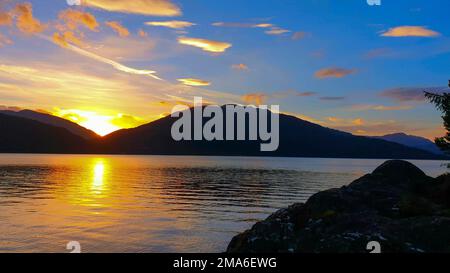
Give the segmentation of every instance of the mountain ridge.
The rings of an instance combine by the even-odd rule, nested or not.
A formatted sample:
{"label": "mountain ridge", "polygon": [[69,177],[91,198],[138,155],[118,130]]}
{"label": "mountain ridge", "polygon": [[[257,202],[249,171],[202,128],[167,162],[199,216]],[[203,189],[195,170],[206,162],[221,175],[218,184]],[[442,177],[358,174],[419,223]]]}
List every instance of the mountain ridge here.
{"label": "mountain ridge", "polygon": [[259,152],[259,146],[260,142],[240,141],[229,142],[225,141],[218,142],[200,141],[173,141],[170,134],[170,126],[177,120],[169,116],[133,129],[125,129],[114,132],[102,138],[102,150],[116,153],[179,155],[214,155],[237,156],[270,156],[293,157],[325,157],[348,158],[379,158],[384,159],[388,158],[399,159],[403,158],[414,159],[434,159],[443,157],[424,151],[388,141],[353,135],[353,134],[326,127],[288,115],[280,114],[280,146],[277,152]]}
{"label": "mountain ridge", "polygon": [[[173,141],[171,134],[171,126],[177,119],[170,116],[130,129],[122,129],[105,136],[87,140],[63,128],[42,123],[34,120],[6,115],[1,113],[0,126],[7,132],[6,123],[17,131],[13,123],[4,121],[10,118],[18,118],[21,125],[33,128],[25,131],[30,135],[36,135],[33,131],[40,127],[45,128],[37,131],[46,136],[46,130],[54,134],[49,136],[57,141],[59,137],[71,139],[77,148],[69,147],[61,147],[52,151],[64,153],[69,150],[71,153],[106,154],[175,155],[236,156],[300,157],[352,158],[401,159],[443,159],[447,157],[384,140],[360,136],[326,127],[288,115],[280,114],[280,148],[274,152],[260,152],[260,141]],[[0,152],[28,152],[23,148],[17,145],[12,150],[0,135]],[[24,122],[24,120],[30,120],[35,123]],[[28,147],[25,139],[23,146]],[[55,128],[63,129],[63,133]],[[45,145],[50,145],[43,140]]]}
{"label": "mountain ridge", "polygon": [[91,130],[88,129],[69,120],[52,115],[31,110],[23,109],[25,110],[16,111],[6,110],[0,111],[0,114],[4,114],[12,116],[20,117],[29,119],[37,121],[45,124],[64,128],[68,130],[74,134],[78,135],[86,139],[93,139],[101,137]]}
{"label": "mountain ridge", "polygon": [[381,139],[411,147],[427,151],[435,154],[442,155],[444,154],[437,146],[435,143],[423,137],[413,135],[409,135],[405,133],[392,133],[394,134],[389,134],[382,136],[375,136],[371,137],[374,138]]}

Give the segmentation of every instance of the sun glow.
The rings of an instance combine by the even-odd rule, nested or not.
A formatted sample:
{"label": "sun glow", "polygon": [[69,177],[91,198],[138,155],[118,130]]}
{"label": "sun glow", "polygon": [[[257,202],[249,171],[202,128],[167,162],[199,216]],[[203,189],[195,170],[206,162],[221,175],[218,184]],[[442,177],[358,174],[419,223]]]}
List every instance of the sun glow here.
{"label": "sun glow", "polygon": [[72,110],[60,110],[53,114],[63,118],[67,119],[95,132],[102,137],[106,135],[123,128],[113,124],[114,117],[116,116],[102,115],[92,111]]}
{"label": "sun glow", "polygon": [[104,172],[105,167],[103,163],[104,162],[98,161],[94,166],[94,170],[93,187],[96,188],[101,188],[103,184]]}
{"label": "sun glow", "polygon": [[120,129],[119,127],[114,125],[109,122],[111,122],[111,118],[106,116],[90,116],[87,121],[79,123],[82,126],[93,131],[99,135],[104,136],[109,134]]}

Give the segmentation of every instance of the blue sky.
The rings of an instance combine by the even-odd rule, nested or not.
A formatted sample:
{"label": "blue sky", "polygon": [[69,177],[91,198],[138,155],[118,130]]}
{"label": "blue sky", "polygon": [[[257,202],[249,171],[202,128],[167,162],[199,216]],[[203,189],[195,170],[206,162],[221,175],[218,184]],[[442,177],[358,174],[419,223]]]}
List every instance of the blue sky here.
{"label": "blue sky", "polygon": [[[402,131],[431,138],[443,133],[439,113],[421,97],[421,90],[431,88],[444,89],[450,76],[449,2],[444,0],[382,0],[382,6],[369,6],[365,0],[334,1],[330,0],[250,0],[234,1],[178,0],[172,1],[136,0],[137,8],[116,5],[113,0],[88,0],[81,6],[69,7],[65,0],[34,0],[30,1],[6,1],[0,12],[0,83],[4,89],[0,91],[0,105],[40,109],[74,120],[85,126],[95,127],[104,122],[104,132],[124,127],[129,127],[153,120],[168,112],[175,103],[192,101],[194,96],[204,96],[209,102],[224,103],[279,104],[283,111],[323,125],[365,135],[377,135]],[[210,44],[217,52],[180,42],[180,38],[197,44],[195,38]],[[183,22],[185,27],[146,25],[146,23]],[[38,22],[43,27],[27,28],[18,24],[22,17],[24,24]],[[107,22],[116,22],[125,32],[120,35]],[[126,72],[112,65],[111,61],[135,70]],[[162,81],[141,74],[152,70]],[[1,13],[9,15],[11,21],[1,24]],[[84,20],[87,14],[95,20],[95,24]],[[28,77],[22,73],[26,68],[32,69]],[[28,9],[18,10],[17,5],[24,5]],[[68,9],[75,12],[60,15]]]}

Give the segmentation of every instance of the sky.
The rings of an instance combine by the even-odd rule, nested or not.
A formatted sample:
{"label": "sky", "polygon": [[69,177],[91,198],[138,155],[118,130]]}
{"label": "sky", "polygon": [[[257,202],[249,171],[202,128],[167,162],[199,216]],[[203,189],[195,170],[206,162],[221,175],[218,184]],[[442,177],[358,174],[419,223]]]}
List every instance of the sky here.
{"label": "sky", "polygon": [[441,115],[423,96],[423,90],[445,92],[450,75],[450,2],[446,0],[382,0],[380,6],[369,6],[366,0],[249,0],[236,1],[218,0],[138,0],[130,1],[108,0],[0,0],[0,109],[31,109],[50,113],[76,122],[103,135],[121,128],[130,128],[164,117],[177,104],[191,105],[195,96],[202,97],[206,103],[223,104],[228,103],[280,105],[281,111],[315,123],[361,135],[380,135],[399,132],[422,136],[432,139],[443,134]]}

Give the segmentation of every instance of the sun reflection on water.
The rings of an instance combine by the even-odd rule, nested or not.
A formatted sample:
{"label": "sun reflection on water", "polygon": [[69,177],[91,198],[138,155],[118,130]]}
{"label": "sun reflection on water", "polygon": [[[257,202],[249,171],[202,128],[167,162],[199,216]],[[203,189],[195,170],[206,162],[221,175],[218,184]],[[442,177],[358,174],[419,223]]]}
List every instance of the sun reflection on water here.
{"label": "sun reflection on water", "polygon": [[105,166],[102,160],[94,164],[94,173],[93,184],[93,188],[100,190],[101,190],[104,182],[104,178]]}

